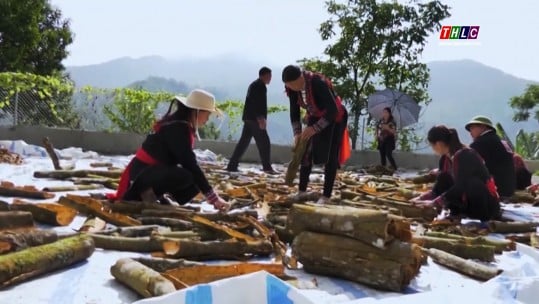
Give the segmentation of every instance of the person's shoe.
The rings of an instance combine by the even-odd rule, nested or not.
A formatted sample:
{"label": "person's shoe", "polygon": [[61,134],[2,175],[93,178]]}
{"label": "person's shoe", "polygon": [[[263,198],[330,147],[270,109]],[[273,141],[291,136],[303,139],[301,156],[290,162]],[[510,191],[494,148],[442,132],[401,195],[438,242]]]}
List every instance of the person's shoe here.
{"label": "person's shoe", "polygon": [[178,207],[181,205],[172,197],[172,195],[168,193],[164,193],[157,201],[158,203],[164,205],[168,205]]}
{"label": "person's shoe", "polygon": [[268,169],[264,169],[263,172],[270,175],[276,175],[280,174],[280,172],[275,170],[272,168]]}
{"label": "person's shoe", "polygon": [[227,166],[225,169],[226,171],[231,172],[239,172],[239,169],[236,167],[231,167]]}
{"label": "person's shoe", "polygon": [[321,196],[316,202],[316,204],[322,204],[320,205],[326,204],[330,202],[330,198],[325,196]]}
{"label": "person's shoe", "polygon": [[315,201],[319,199],[321,194],[314,192],[299,191],[297,194],[290,196],[290,199],[295,202],[300,202]]}

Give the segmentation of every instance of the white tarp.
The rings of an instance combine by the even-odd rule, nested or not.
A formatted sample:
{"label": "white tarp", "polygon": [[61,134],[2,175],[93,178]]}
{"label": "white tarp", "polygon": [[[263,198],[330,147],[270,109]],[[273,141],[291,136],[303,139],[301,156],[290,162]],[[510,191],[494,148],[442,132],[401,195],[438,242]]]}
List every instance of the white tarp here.
{"label": "white tarp", "polygon": [[[285,288],[286,292],[279,293],[289,295],[284,303],[377,303],[386,304],[400,302],[408,299],[420,303],[470,303],[475,297],[482,299],[481,303],[538,303],[539,295],[538,279],[539,273],[539,252],[527,246],[519,246],[517,251],[497,255],[494,265],[504,270],[502,275],[486,283],[481,283],[463,276],[434,263],[429,259],[428,264],[421,267],[420,273],[403,293],[382,292],[345,280],[309,274],[301,270],[287,271],[289,275],[297,277],[298,281],[295,288],[284,282],[275,282],[269,285]],[[119,258],[145,256],[149,255],[130,252],[120,252],[97,249],[95,253],[85,262],[73,266],[0,291],[0,303],[19,304],[50,303],[59,304],[84,303],[88,304],[101,303],[113,304],[120,303],[131,303],[139,299],[135,293],[116,281],[110,274],[110,268]],[[47,186],[71,185],[69,181],[63,181],[33,178],[33,171],[53,170],[52,163],[46,155],[37,157],[26,157],[23,165],[0,164],[0,180],[8,180],[18,185],[34,185],[40,189]],[[227,279],[226,283],[216,282],[201,286],[211,286],[225,284],[227,294],[240,298],[236,303],[247,303],[248,297],[254,297],[260,304],[267,297],[268,279],[252,280],[257,286],[247,285],[242,277]],[[62,160],[62,164],[74,165],[76,169],[88,169],[91,162],[110,162],[117,167],[125,167],[131,156],[100,156],[95,159],[93,152],[84,152],[76,147],[59,151],[69,160]],[[519,218],[538,221],[539,208],[527,207],[507,207],[507,212]],[[67,227],[54,228],[60,231],[73,231],[82,225],[85,217],[77,216],[73,223]],[[203,151],[199,158],[209,162],[216,158],[215,154]],[[201,296],[205,287],[198,287],[189,294]],[[24,147],[24,151],[30,151],[34,148],[17,143],[13,147]],[[78,191],[81,195],[91,192],[110,192],[106,190]],[[305,300],[296,296],[296,292],[311,302],[285,302]],[[0,199],[10,202],[11,198],[0,197]],[[212,299],[221,299],[221,296],[213,296],[212,290]],[[66,193],[57,193],[57,198]],[[470,295],[460,299],[465,293]],[[202,206],[209,210],[209,206]]]}

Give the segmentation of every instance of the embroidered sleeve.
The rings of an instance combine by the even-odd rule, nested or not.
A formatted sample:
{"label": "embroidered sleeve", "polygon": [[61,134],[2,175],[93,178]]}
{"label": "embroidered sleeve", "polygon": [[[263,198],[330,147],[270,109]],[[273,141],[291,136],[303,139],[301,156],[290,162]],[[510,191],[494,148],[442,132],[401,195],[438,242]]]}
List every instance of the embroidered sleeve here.
{"label": "embroidered sleeve", "polygon": [[302,126],[300,122],[298,121],[294,121],[296,122],[292,122],[292,126],[294,135],[297,135],[302,133]]}
{"label": "embroidered sleeve", "polygon": [[327,119],[326,119],[323,117],[319,119],[313,126],[313,127],[317,133],[321,131],[325,128],[330,124]]}

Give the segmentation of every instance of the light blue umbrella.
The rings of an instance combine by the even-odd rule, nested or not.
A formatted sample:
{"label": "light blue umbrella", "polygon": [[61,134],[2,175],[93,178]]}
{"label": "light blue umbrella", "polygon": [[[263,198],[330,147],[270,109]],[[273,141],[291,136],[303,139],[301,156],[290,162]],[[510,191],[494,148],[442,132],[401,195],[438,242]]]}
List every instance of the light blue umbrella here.
{"label": "light blue umbrella", "polygon": [[412,97],[399,91],[390,89],[384,89],[386,90],[377,91],[368,97],[368,111],[374,119],[379,120],[383,118],[383,109],[387,107],[391,109],[394,118],[398,128],[403,128],[418,122],[419,115],[421,108]]}

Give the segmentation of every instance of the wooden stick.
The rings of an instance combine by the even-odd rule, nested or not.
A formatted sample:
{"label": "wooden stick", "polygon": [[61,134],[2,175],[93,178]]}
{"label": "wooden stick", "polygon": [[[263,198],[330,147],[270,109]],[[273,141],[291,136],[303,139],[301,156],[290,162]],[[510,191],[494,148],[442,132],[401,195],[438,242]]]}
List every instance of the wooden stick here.
{"label": "wooden stick", "polygon": [[35,199],[48,199],[56,197],[54,194],[41,191],[34,189],[29,189],[29,187],[14,187],[0,186],[0,196],[11,197],[17,197]]}
{"label": "wooden stick", "polygon": [[489,221],[488,224],[489,230],[494,233],[514,233],[535,232],[537,227],[539,227],[539,223],[535,222],[507,222],[493,221]]}
{"label": "wooden stick", "polygon": [[48,137],[44,137],[43,140],[43,144],[45,148],[47,153],[51,159],[55,170],[61,170],[60,162],[59,161],[58,156],[54,150],[53,144],[52,143],[49,139]]}
{"label": "wooden stick", "polygon": [[423,236],[413,236],[412,242],[421,246],[425,248],[433,248],[441,250],[453,254],[462,258],[469,259],[477,259],[483,261],[490,262],[494,261],[495,247],[486,245],[469,245],[456,240],[438,238]]}
{"label": "wooden stick", "polygon": [[516,245],[514,241],[503,239],[497,239],[482,237],[469,237],[441,232],[435,232],[429,231],[424,234],[429,237],[442,238],[450,239],[459,241],[466,244],[475,245],[486,245],[495,247],[495,253],[501,253],[504,251],[512,251],[516,250]]}
{"label": "wooden stick", "polygon": [[489,267],[471,260],[467,260],[462,258],[438,249],[431,248],[424,251],[426,253],[437,263],[447,267],[455,271],[460,273],[482,281],[487,281],[499,275],[503,271],[493,267]]}
{"label": "wooden stick", "polygon": [[95,243],[96,248],[100,248],[110,250],[124,251],[141,252],[145,252],[162,251],[162,244],[166,239],[162,238],[148,237],[127,237],[111,236],[96,234],[87,234],[92,237]]}
{"label": "wooden stick", "polygon": [[58,192],[79,191],[84,191],[91,190],[102,189],[104,186],[100,184],[88,184],[86,185],[63,186],[53,186],[45,187],[41,190],[43,191],[50,192]]}
{"label": "wooden stick", "polygon": [[34,223],[32,213],[24,211],[2,211],[0,214],[0,230],[6,229],[10,229],[26,227],[33,227]]}
{"label": "wooden stick", "polygon": [[164,242],[162,248],[167,258],[187,258],[193,260],[205,260],[228,259],[243,259],[251,255],[264,256],[270,255],[273,251],[272,245],[269,241],[263,240],[258,240],[254,242],[234,241],[218,241],[202,242],[186,240],[171,240]]}
{"label": "wooden stick", "polygon": [[169,227],[173,230],[177,230],[182,231],[189,230],[193,229],[193,223],[188,221],[177,219],[170,218],[152,217],[139,217],[138,220],[144,225],[157,225]]}
{"label": "wooden stick", "polygon": [[159,273],[152,269],[134,260],[127,258],[121,258],[110,269],[111,274],[119,281],[126,285],[135,291],[140,295],[147,298],[150,297],[159,296],[176,291],[174,284]]}
{"label": "wooden stick", "polygon": [[0,254],[9,253],[7,252],[17,251],[31,247],[45,244],[54,242],[58,240],[58,236],[54,230],[34,230],[20,233],[16,232],[7,231],[0,233]]}
{"label": "wooden stick", "polygon": [[5,287],[19,283],[33,277],[67,267],[73,264],[86,259],[91,256],[94,251],[94,244],[91,238],[84,235],[64,239],[51,243],[0,256],[0,286]]}
{"label": "wooden stick", "polygon": [[183,259],[174,259],[154,258],[150,258],[140,257],[132,259],[144,265],[153,269],[161,273],[171,269],[188,267],[195,266],[205,265],[205,264],[198,262],[191,261]]}
{"label": "wooden stick", "polygon": [[78,177],[81,178],[93,176],[112,178],[120,178],[123,171],[119,170],[111,170],[107,171],[103,170],[59,170],[55,171],[35,171],[33,176],[36,178],[43,178],[62,179],[66,179],[74,177]]}

